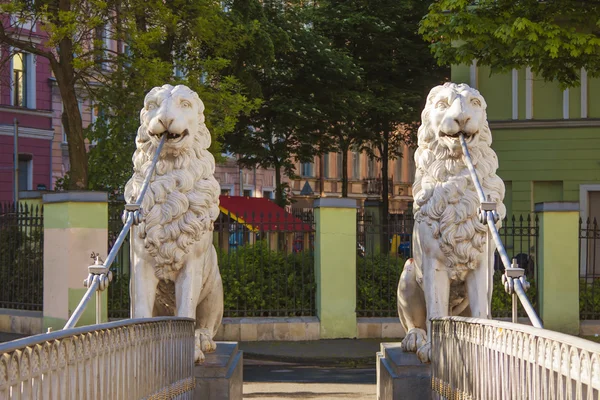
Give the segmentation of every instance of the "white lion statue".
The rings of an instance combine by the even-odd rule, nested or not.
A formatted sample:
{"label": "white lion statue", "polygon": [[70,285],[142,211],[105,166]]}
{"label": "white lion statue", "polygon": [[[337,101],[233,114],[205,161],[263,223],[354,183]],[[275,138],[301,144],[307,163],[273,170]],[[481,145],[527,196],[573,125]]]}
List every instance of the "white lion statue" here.
{"label": "white lion statue", "polygon": [[214,177],[215,159],[207,150],[211,143],[211,136],[205,124],[203,103],[195,92],[183,85],[174,86],[165,85],[151,89],[145,98],[136,139],[136,150],[133,156],[134,174],[125,187],[125,200],[134,204],[140,192],[145,177],[163,133],[167,135],[167,140],[160,155],[155,172],[142,203],[143,221],[132,229],[132,273],[131,294],[133,305],[133,318],[144,318],[156,316],[176,316],[196,319],[195,362],[204,362],[204,352],[212,352],[217,348],[213,338],[222,321],[223,309],[223,291],[216,251],[212,243],[214,223],[219,214],[219,202],[220,186]]}
{"label": "white lion statue", "polygon": [[486,104],[479,92],[465,84],[446,83],[431,90],[422,113],[422,123],[418,131],[418,148],[415,154],[416,174],[413,186],[414,203],[413,258],[406,262],[398,284],[398,309],[400,320],[407,334],[402,343],[403,350],[417,353],[418,358],[425,363],[430,361],[431,352],[430,323],[431,318],[455,315],[491,318],[491,302],[493,269],[494,241],[487,242],[487,226],[480,222],[479,211],[480,201],[464,160],[459,134],[464,135],[475,168],[488,201],[496,202],[496,211],[501,219],[497,223],[498,229],[506,213],[503,201],[505,189],[503,182],[495,173],[498,167],[497,156],[491,148],[492,138],[486,115]]}

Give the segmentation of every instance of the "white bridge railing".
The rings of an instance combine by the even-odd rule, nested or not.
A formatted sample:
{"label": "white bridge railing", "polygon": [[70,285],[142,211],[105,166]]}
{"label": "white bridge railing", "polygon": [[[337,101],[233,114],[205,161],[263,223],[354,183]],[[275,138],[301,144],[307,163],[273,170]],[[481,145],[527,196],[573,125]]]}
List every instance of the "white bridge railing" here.
{"label": "white bridge railing", "polygon": [[194,388],[194,320],[174,317],[161,317],[149,319],[135,319],[62,330],[17,340],[0,345],[0,399],[84,399],[89,400],[102,399],[192,399]]}
{"label": "white bridge railing", "polygon": [[600,344],[573,336],[520,324],[490,320],[456,317],[447,317],[432,320],[432,371],[432,389],[441,399],[506,400],[561,399],[568,400],[587,400],[598,399],[600,395]]}

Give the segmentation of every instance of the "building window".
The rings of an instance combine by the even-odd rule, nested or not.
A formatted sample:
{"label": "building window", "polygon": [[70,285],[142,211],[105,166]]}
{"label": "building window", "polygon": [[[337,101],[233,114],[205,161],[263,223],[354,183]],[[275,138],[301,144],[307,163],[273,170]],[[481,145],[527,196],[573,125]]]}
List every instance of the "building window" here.
{"label": "building window", "polygon": [[313,163],[301,163],[301,176],[306,177],[312,177],[313,175]]}
{"label": "building window", "polygon": [[356,179],[360,179],[360,153],[356,151],[352,153],[353,161],[353,178]]}
{"label": "building window", "polygon": [[253,197],[252,194],[253,191],[248,189],[244,189],[243,192],[243,196],[246,197]]}
{"label": "building window", "polygon": [[180,79],[184,79],[187,75],[187,74],[183,66],[174,65],[173,72],[174,77]]}
{"label": "building window", "polygon": [[28,154],[19,154],[18,161],[18,169],[19,167],[18,176],[18,184],[19,190],[32,190],[33,182],[33,168],[32,155]]}
{"label": "building window", "polygon": [[108,24],[104,24],[106,25],[99,26],[95,28],[95,62],[104,70],[108,69],[108,64],[107,60],[109,56],[108,53],[110,44],[110,40],[108,28]]}
{"label": "building window", "polygon": [[18,107],[25,107],[35,109],[36,107],[36,97],[35,60],[32,54],[18,52],[13,55],[11,62],[11,105]]}
{"label": "building window", "polygon": [[375,160],[373,157],[369,157],[368,160],[368,164],[367,169],[368,169],[367,173],[369,178],[374,178],[375,176],[376,165]]}
{"label": "building window", "polygon": [[323,156],[323,170],[324,178],[329,178],[330,174],[330,154],[328,153]]}
{"label": "building window", "polygon": [[397,157],[395,161],[395,170],[394,175],[395,173],[395,179],[393,179],[397,182],[402,182],[402,159],[401,157]]}
{"label": "building window", "polygon": [[343,169],[343,154],[341,153],[337,153],[337,172],[338,178],[342,179]]}
{"label": "building window", "polygon": [[221,195],[226,196],[230,196],[231,194],[231,190],[229,189],[221,189]]}
{"label": "building window", "polygon": [[263,192],[263,197],[268,199],[272,199],[274,198],[273,195],[273,191],[265,190]]}
{"label": "building window", "polygon": [[13,65],[13,106],[26,107],[27,105],[27,64],[26,60],[27,56],[25,53],[16,53],[13,57],[12,63]]}

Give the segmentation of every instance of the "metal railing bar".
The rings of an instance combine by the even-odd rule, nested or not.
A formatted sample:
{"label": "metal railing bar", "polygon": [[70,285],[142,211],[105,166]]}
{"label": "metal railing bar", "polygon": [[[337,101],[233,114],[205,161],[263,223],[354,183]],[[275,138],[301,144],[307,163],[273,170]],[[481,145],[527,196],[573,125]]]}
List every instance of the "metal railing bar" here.
{"label": "metal railing bar", "polygon": [[135,204],[141,206],[142,201],[149,186],[150,180],[152,176],[157,163],[161,152],[167,137],[165,133],[161,139],[158,145],[151,165],[146,176],[139,195],[137,199]]}
{"label": "metal railing bar", "polygon": [[543,328],[543,325],[537,314],[533,308],[527,297],[524,289],[519,279],[513,279],[515,291],[531,322],[534,327],[539,328]]}
{"label": "metal railing bar", "polygon": [[106,270],[110,270],[110,267],[116,258],[121,247],[127,236],[132,225],[134,221],[133,212],[128,212],[127,218],[122,229],[106,259],[103,264]]}
{"label": "metal railing bar", "polygon": [[[506,270],[509,270],[513,268],[510,261],[499,234],[494,216],[492,212],[486,211],[487,226],[492,235],[498,251]],[[471,159],[470,153],[465,139],[464,134],[460,133],[459,137],[465,160],[472,179],[481,203],[486,202],[486,198]],[[514,287],[518,297],[522,304],[532,324],[539,328],[543,328],[541,321],[532,306],[527,297],[519,279],[513,279]],[[515,307],[513,305],[513,320],[516,319]]]}
{"label": "metal railing bar", "polygon": [[0,344],[0,354],[5,353],[42,342],[67,338],[74,336],[93,332],[103,330],[136,325],[154,323],[165,321],[195,321],[190,318],[168,316],[170,317],[159,317],[147,318],[127,319],[93,325],[64,329],[46,333],[34,335]]}
{"label": "metal railing bar", "polygon": [[167,134],[163,134],[157,147],[151,164],[147,171],[141,190],[134,204],[138,209],[126,209],[127,213],[127,217],[126,221],[106,260],[102,265],[95,266],[91,283],[88,276],[88,289],[76,309],[67,322],[63,329],[69,329],[74,327],[83,313],[92,296],[90,295],[100,287],[100,275],[109,273],[110,266],[115,259],[134,221],[134,213],[138,212],[155,170],[162,149],[167,138]]}
{"label": "metal railing bar", "polygon": [[86,307],[94,292],[97,290],[100,283],[99,279],[99,275],[95,275],[92,280],[92,281],[83,297],[71,316],[63,328],[64,329],[68,329],[73,328],[84,312]]}

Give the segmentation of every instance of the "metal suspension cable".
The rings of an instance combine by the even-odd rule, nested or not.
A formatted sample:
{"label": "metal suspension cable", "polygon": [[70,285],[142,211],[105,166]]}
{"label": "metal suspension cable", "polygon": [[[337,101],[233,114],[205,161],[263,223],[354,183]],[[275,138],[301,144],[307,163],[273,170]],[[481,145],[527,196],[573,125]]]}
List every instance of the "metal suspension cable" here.
{"label": "metal suspension cable", "polygon": [[[543,328],[543,325],[526,295],[520,279],[514,279],[516,274],[510,274],[511,270],[517,270],[511,263],[501,239],[496,224],[494,213],[490,211],[481,210],[486,213],[487,225],[495,243],[505,269],[505,275],[509,281],[509,285],[513,291],[513,322],[516,322],[516,304],[514,301],[514,294],[517,295],[529,318],[534,327]],[[481,204],[487,203],[485,195],[472,162],[470,154],[464,135],[461,133],[459,137],[464,156],[465,161],[476,189]]]}
{"label": "metal suspension cable", "polygon": [[100,301],[99,297],[100,291],[106,289],[112,278],[110,267],[114,261],[126,237],[128,232],[135,220],[140,218],[139,213],[140,208],[148,188],[161,152],[167,137],[164,133],[156,149],[154,157],[145,177],[140,193],[137,198],[135,203],[126,205],[127,218],[121,231],[106,259],[102,264],[98,264],[98,258],[96,264],[89,267],[90,274],[86,280],[87,290],[82,299],[65,325],[63,329],[73,328],[81,317],[94,292],[97,292],[96,307],[96,323],[99,323],[100,313]]}

